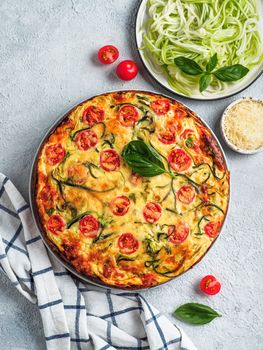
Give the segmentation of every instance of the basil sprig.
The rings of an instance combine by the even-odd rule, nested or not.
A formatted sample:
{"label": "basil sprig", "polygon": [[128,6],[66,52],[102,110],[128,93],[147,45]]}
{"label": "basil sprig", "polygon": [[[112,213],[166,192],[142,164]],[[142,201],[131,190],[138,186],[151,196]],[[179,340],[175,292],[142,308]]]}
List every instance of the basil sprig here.
{"label": "basil sprig", "polygon": [[210,84],[213,76],[219,80],[225,82],[231,82],[239,80],[243,78],[249,71],[249,69],[240,64],[236,64],[231,66],[222,67],[215,71],[215,69],[218,63],[218,59],[217,54],[214,54],[208,62],[206,66],[206,70],[203,70],[195,61],[188,58],[182,56],[175,58],[174,62],[179,69],[186,74],[194,76],[201,75],[199,82],[199,91],[202,92],[206,90]]}
{"label": "basil sprig", "polygon": [[144,142],[140,140],[135,140],[128,143],[122,152],[122,156],[125,161],[132,169],[135,172],[142,176],[151,177],[159,175],[165,173],[169,173],[172,177],[172,174],[168,172],[165,168],[160,155],[156,152],[154,148]]}
{"label": "basil sprig", "polygon": [[203,304],[197,303],[188,303],[183,305],[182,305],[174,311],[174,316],[177,318],[188,323],[193,324],[200,325],[210,323],[214,318],[222,316],[219,313],[208,306]]}

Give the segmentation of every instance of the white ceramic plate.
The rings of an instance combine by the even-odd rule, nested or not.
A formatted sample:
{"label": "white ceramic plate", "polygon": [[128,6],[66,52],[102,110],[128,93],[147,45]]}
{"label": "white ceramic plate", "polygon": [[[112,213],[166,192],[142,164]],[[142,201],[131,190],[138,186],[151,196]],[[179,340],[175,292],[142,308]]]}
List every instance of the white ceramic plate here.
{"label": "white ceramic plate", "polygon": [[[214,100],[229,97],[238,93],[242,91],[251,85],[263,72],[263,62],[252,70],[249,73],[245,78],[233,85],[228,88],[221,93],[207,96],[202,94],[198,92],[194,94],[189,97],[177,91],[170,86],[164,73],[154,66],[154,64],[145,59],[144,55],[140,47],[142,47],[143,29],[142,31],[143,26],[149,17],[147,11],[147,0],[142,0],[138,9],[136,20],[135,31],[136,44],[138,49],[139,55],[145,67],[153,78],[161,85],[168,90],[181,96],[193,99],[200,100]],[[260,25],[260,29],[263,38],[263,20],[262,19]],[[260,10],[261,18],[263,18],[263,7],[260,3]]]}

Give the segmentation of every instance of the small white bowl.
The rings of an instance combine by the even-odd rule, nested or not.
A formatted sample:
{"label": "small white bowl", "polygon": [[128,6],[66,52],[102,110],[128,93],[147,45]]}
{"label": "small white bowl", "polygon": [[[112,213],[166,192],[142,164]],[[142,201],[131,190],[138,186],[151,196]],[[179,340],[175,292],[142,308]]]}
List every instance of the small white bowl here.
{"label": "small white bowl", "polygon": [[227,115],[230,109],[237,104],[243,101],[253,101],[261,103],[263,106],[263,101],[259,99],[255,99],[251,97],[244,97],[237,100],[232,103],[225,109],[221,118],[220,125],[220,130],[223,138],[226,144],[233,150],[241,154],[247,154],[245,155],[255,154],[263,151],[263,146],[255,150],[244,150],[239,148],[235,145],[228,139],[224,129],[225,121]]}

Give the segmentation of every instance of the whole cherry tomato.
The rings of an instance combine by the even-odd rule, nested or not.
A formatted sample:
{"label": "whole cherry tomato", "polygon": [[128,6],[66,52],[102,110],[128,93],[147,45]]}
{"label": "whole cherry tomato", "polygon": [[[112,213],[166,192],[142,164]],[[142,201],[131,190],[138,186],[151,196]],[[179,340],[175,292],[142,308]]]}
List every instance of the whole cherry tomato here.
{"label": "whole cherry tomato", "polygon": [[131,60],[124,60],[118,64],[116,71],[117,76],[122,80],[124,80],[126,81],[134,79],[138,73],[138,68],[137,63]]}

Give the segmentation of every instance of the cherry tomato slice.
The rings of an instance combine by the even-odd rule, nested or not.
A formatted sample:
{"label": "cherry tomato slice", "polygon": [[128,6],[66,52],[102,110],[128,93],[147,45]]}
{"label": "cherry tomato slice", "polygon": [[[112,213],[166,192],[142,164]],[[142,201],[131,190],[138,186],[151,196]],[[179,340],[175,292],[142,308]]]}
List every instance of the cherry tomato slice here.
{"label": "cherry tomato slice", "polygon": [[103,110],[93,105],[91,105],[91,106],[84,110],[82,117],[83,122],[91,126],[95,124],[104,120],[104,114],[105,114]]}
{"label": "cherry tomato slice", "polygon": [[125,60],[121,62],[120,62],[117,67],[116,69],[116,73],[118,77],[122,80],[128,81],[126,80],[131,80],[137,76],[138,72],[138,68],[137,63],[131,60]]}
{"label": "cherry tomato slice", "polygon": [[128,127],[133,127],[137,121],[139,116],[138,112],[134,106],[130,105],[123,105],[125,106],[121,107],[117,115],[118,119],[123,126]]}
{"label": "cherry tomato slice", "polygon": [[122,216],[126,214],[128,212],[130,205],[130,201],[128,197],[124,196],[118,196],[114,198],[113,198],[110,203],[110,208],[113,214],[118,216]]}
{"label": "cherry tomato slice", "polygon": [[121,235],[118,240],[118,245],[121,252],[125,254],[131,254],[138,250],[139,246],[139,242],[138,241],[131,233],[125,233]]}
{"label": "cherry tomato slice", "polygon": [[208,275],[204,277],[203,277],[200,283],[200,290],[209,295],[214,295],[218,294],[221,289],[221,285],[219,281],[212,275]]}
{"label": "cherry tomato slice", "polygon": [[163,143],[164,144],[171,144],[175,143],[176,139],[175,133],[171,130],[168,129],[168,130],[163,131],[158,134],[158,137],[159,141]]}
{"label": "cherry tomato slice", "polygon": [[79,225],[80,232],[86,237],[90,238],[94,238],[97,237],[100,225],[96,218],[90,215],[86,215],[80,220]]}
{"label": "cherry tomato slice", "polygon": [[115,46],[111,45],[108,45],[101,47],[98,52],[98,58],[102,64],[111,64],[117,60],[119,56],[119,52],[117,48]]}
{"label": "cherry tomato slice", "polygon": [[65,155],[65,151],[63,147],[59,144],[53,144],[55,145],[51,145],[46,148],[45,152],[47,159],[48,163],[52,165],[55,165],[61,162],[63,159]]}
{"label": "cherry tomato slice", "polygon": [[174,225],[170,225],[168,228],[169,241],[174,244],[177,245],[178,245],[185,241],[187,238],[189,234],[190,230],[189,225],[182,221]]}
{"label": "cherry tomato slice", "polygon": [[177,195],[178,199],[183,203],[185,204],[189,204],[192,203],[195,197],[195,190],[193,186],[189,185],[184,185],[178,190]]}
{"label": "cherry tomato slice", "polygon": [[51,216],[48,221],[48,230],[52,233],[56,235],[57,235],[63,232],[65,227],[65,223],[63,219],[60,215],[56,214],[55,214]]}
{"label": "cherry tomato slice", "polygon": [[185,129],[180,136],[182,140],[183,139],[187,139],[190,135],[191,137],[191,133],[192,135],[194,131],[191,129]]}
{"label": "cherry tomato slice", "polygon": [[162,214],[162,210],[161,206],[157,203],[153,202],[148,202],[150,203],[147,203],[143,210],[143,214],[146,221],[152,224],[157,222],[160,218]]}
{"label": "cherry tomato slice", "polygon": [[97,144],[98,140],[98,137],[96,133],[92,130],[85,130],[78,133],[76,139],[76,143],[79,150],[85,151],[92,147],[93,147]]}
{"label": "cherry tomato slice", "polygon": [[171,151],[168,157],[168,161],[174,170],[179,172],[187,170],[191,165],[192,164],[192,160],[191,158],[184,150],[180,149],[175,149]]}
{"label": "cherry tomato slice", "polygon": [[204,226],[204,230],[205,234],[211,238],[215,238],[219,232],[221,225],[221,223],[217,221],[218,222],[210,222],[208,223]]}
{"label": "cherry tomato slice", "polygon": [[165,115],[170,109],[170,102],[168,100],[162,99],[158,99],[160,100],[156,100],[151,103],[151,107],[157,115]]}
{"label": "cherry tomato slice", "polygon": [[100,154],[100,164],[101,168],[108,172],[114,171],[118,169],[120,166],[120,157],[118,153],[114,150],[110,149],[109,149],[102,151]]}

